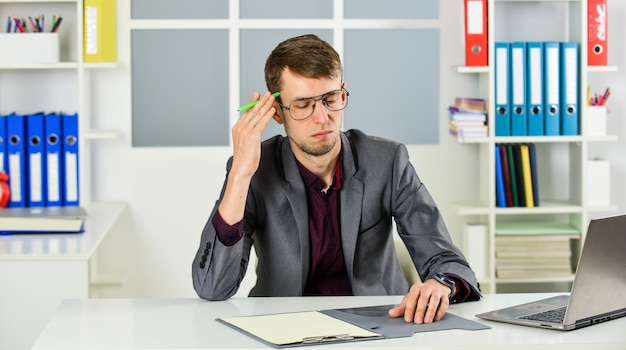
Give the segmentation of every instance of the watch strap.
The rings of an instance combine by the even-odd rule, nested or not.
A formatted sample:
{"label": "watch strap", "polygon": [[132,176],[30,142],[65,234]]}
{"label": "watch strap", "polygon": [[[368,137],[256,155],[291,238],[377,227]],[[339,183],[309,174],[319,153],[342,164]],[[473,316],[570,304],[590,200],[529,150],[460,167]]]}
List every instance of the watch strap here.
{"label": "watch strap", "polygon": [[450,288],[451,291],[449,296],[449,300],[452,300],[453,297],[455,292],[455,284],[454,280],[448,277],[445,274],[437,272],[433,277],[435,280],[444,285]]}

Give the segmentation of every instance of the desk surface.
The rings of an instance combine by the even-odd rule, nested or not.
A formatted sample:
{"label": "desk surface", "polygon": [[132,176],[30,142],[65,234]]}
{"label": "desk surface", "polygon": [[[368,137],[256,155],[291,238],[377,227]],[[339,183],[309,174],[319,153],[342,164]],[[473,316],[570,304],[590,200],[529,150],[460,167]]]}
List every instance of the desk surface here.
{"label": "desk surface", "polygon": [[85,232],[76,234],[24,234],[0,235],[0,261],[12,261],[21,260],[26,261],[49,260],[85,260],[91,258],[126,206],[125,202],[95,202],[86,206],[87,216],[85,223]]}
{"label": "desk surface", "polygon": [[[244,298],[234,298],[219,302],[211,302],[195,298],[173,299],[76,299],[64,300],[34,345],[33,350],[56,349],[72,350],[77,349],[268,349],[269,347],[218,322],[215,318],[286,312],[392,304],[397,303],[402,299],[398,296],[371,297]],[[569,349],[626,349],[626,317],[616,320],[568,332],[532,328],[478,320],[474,315],[480,312],[550,296],[555,294],[494,294],[485,296],[482,301],[452,305],[448,312],[492,326],[490,330],[472,331],[456,330],[418,333],[411,337],[392,339],[364,341],[340,344],[327,344],[314,347],[328,349],[353,349],[357,348],[374,349],[451,349],[546,348]]]}

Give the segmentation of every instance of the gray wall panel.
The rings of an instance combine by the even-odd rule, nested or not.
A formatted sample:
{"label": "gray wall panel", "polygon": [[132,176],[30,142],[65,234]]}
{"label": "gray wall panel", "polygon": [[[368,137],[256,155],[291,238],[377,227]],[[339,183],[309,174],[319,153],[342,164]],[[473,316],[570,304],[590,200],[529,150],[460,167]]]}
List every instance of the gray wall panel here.
{"label": "gray wall panel", "polygon": [[229,114],[227,108],[229,80],[228,75],[228,30],[133,30],[131,35],[132,45],[132,80],[133,146],[223,146],[229,144]]}
{"label": "gray wall panel", "polygon": [[262,1],[256,0],[240,0],[240,18],[251,19],[274,19],[328,19],[333,17],[333,0],[319,0],[313,1],[291,0],[266,0]]}
{"label": "gray wall panel", "polygon": [[131,19],[213,19],[228,18],[229,0],[132,0],[131,5]]}
{"label": "gray wall panel", "polygon": [[439,0],[396,0],[374,1],[365,2],[362,0],[344,0],[344,18],[353,19],[435,19],[439,18]]}
{"label": "gray wall panel", "polygon": [[380,30],[346,30],[344,39],[345,51],[344,57],[345,79],[350,96],[349,104],[344,114],[344,129],[358,128],[368,133],[397,140],[409,144],[437,144],[439,140],[439,29],[402,29],[394,30],[382,29]]}

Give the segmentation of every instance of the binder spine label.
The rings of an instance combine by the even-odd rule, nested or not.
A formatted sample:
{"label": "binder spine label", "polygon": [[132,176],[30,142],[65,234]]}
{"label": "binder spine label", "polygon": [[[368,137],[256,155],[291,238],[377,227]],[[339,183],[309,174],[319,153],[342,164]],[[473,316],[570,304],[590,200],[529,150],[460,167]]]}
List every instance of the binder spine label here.
{"label": "binder spine label", "polygon": [[23,200],[21,195],[22,193],[21,187],[22,189],[21,179],[23,175],[21,173],[21,162],[20,155],[16,154],[10,154],[9,157],[10,187],[11,198],[11,202],[19,203]]}
{"label": "binder spine label", "polygon": [[29,166],[30,196],[30,201],[40,203],[43,201],[43,190],[42,186],[43,182],[42,165],[42,156],[41,152],[30,154],[29,162]]}
{"label": "binder spine label", "polygon": [[68,152],[66,152],[65,164],[66,166],[65,170],[67,183],[66,184],[66,201],[73,202],[78,201],[78,159],[77,154]]}
{"label": "binder spine label", "polygon": [[484,22],[483,13],[483,5],[482,1],[468,1],[467,4],[468,17],[467,24],[467,34],[483,34],[483,20]]}
{"label": "binder spine label", "polygon": [[52,153],[48,154],[47,163],[48,170],[47,174],[48,178],[48,201],[58,202],[62,199],[60,198],[61,192],[59,186],[60,176],[58,164],[59,164],[59,153]]}
{"label": "binder spine label", "polygon": [[98,11],[97,7],[86,6],[85,11],[85,34],[86,40],[85,49],[86,53],[94,55],[98,54]]}

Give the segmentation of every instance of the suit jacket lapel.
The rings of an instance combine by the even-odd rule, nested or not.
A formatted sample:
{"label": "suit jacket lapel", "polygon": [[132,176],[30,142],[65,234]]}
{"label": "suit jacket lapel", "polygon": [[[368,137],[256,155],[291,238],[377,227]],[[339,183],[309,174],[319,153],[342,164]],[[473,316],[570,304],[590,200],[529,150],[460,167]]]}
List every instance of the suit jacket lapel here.
{"label": "suit jacket lapel", "polygon": [[308,212],[305,187],[293,154],[291,150],[289,140],[285,138],[282,145],[282,158],[286,184],[284,188],[285,194],[292,207],[295,221],[298,227],[298,233],[300,244],[300,248],[302,272],[302,288],[301,292],[304,290],[308,276],[310,258],[309,253],[310,249],[309,244],[309,235]]}
{"label": "suit jacket lapel", "polygon": [[341,234],[342,246],[347,272],[351,282],[353,277],[354,260],[356,244],[358,236],[360,220],[360,214],[362,211],[362,205],[364,193],[364,183],[354,175],[358,172],[358,166],[357,155],[353,153],[348,137],[343,133],[341,134],[342,140],[342,186],[340,200],[340,210]]}

